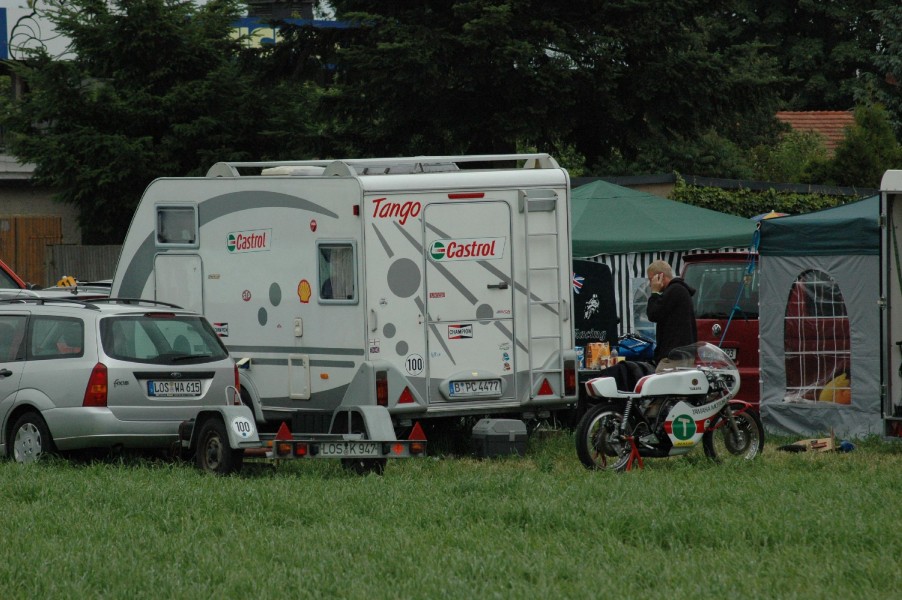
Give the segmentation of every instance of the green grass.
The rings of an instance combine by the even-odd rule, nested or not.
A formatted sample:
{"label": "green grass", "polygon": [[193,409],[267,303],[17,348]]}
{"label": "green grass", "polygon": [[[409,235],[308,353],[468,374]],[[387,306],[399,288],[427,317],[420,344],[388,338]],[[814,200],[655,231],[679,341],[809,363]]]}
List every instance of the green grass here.
{"label": "green grass", "polygon": [[646,460],[646,469],[623,474],[588,472],[577,461],[571,434],[559,432],[531,441],[527,457],[484,460],[442,457],[390,462],[384,476],[358,477],[345,472],[335,460],[249,467],[238,477],[217,478],[201,474],[189,465],[137,459],[84,463],[53,459],[28,467],[0,461],[0,583],[4,598],[528,598],[536,597],[597,598],[619,597],[892,598],[902,589],[902,503],[899,498],[902,446],[867,439],[851,453],[791,454],[773,450],[781,441],[769,440],[764,456],[750,463],[724,469],[707,461],[699,448],[687,457]]}

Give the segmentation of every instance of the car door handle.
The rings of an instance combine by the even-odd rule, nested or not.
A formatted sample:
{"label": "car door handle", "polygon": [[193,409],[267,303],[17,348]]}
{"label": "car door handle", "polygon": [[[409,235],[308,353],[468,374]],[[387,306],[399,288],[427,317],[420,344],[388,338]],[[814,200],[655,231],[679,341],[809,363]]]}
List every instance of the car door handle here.
{"label": "car door handle", "polygon": [[10,376],[14,373],[13,372],[7,369],[4,369],[0,370],[0,377],[4,378]]}
{"label": "car door handle", "polygon": [[496,284],[488,284],[487,287],[489,289],[499,289],[501,290],[508,289],[508,283],[503,281]]}

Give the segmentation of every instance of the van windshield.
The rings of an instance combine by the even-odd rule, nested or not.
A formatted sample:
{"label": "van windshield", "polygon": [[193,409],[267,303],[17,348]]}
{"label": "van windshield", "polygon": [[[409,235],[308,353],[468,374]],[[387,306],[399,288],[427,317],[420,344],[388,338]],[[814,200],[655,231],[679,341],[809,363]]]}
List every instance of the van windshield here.
{"label": "van windshield", "polygon": [[105,353],[112,358],[126,361],[165,365],[192,364],[222,360],[228,356],[228,352],[212,328],[203,318],[195,316],[179,316],[129,315],[102,319],[100,324],[101,340]]}
{"label": "van windshield", "polygon": [[687,264],[683,276],[687,284],[696,289],[693,299],[696,318],[728,318],[736,306],[735,318],[758,318],[758,301],[759,281],[757,269],[751,275],[747,274],[748,266],[745,261],[721,261],[715,262]]}

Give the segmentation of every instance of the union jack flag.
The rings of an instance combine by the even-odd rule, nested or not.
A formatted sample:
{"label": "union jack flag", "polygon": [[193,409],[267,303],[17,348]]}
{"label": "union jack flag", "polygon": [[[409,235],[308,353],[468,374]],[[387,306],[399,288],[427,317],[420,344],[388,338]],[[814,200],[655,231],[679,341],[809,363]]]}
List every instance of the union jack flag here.
{"label": "union jack flag", "polygon": [[585,278],[574,273],[573,274],[572,282],[573,288],[573,292],[578,295],[580,291],[584,284]]}

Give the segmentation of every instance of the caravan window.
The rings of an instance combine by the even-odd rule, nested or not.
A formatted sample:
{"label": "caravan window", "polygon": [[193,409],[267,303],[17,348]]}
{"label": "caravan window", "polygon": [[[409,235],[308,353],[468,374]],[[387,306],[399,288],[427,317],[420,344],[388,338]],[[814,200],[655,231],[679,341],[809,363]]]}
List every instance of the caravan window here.
{"label": "caravan window", "polygon": [[828,402],[842,405],[851,403],[850,326],[842,292],[836,282],[826,273],[814,269],[800,274],[791,288],[784,317],[784,337],[785,365],[787,381],[786,400],[798,402]]}
{"label": "caravan window", "polygon": [[157,246],[184,247],[197,247],[198,242],[196,210],[194,206],[157,206],[156,237]]}
{"label": "caravan window", "polygon": [[352,242],[320,242],[317,246],[319,263],[318,272],[318,281],[321,300],[332,303],[356,303],[356,256],[355,247]]}

